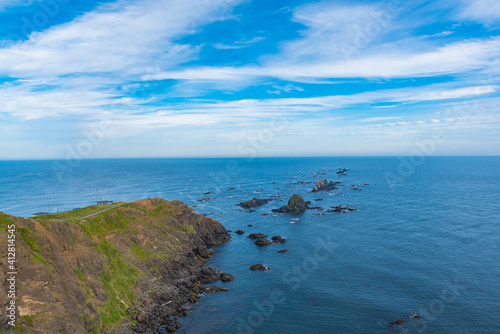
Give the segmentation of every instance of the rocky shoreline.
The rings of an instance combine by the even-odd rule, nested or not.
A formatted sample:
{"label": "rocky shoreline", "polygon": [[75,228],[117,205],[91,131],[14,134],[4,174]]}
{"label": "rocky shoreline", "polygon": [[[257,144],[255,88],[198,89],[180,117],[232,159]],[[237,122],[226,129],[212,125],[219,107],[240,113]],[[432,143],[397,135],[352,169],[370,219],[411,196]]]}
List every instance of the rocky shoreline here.
{"label": "rocky shoreline", "polygon": [[[235,278],[231,275],[206,266],[206,259],[215,251],[209,248],[230,240],[230,235],[219,222],[195,213],[183,202],[158,199],[148,199],[128,204],[84,220],[70,222],[45,219],[25,219],[0,213],[0,234],[10,225],[15,225],[18,233],[17,250],[18,281],[24,283],[18,285],[17,326],[18,331],[37,333],[122,333],[172,333],[179,327],[177,320],[188,313],[188,302],[196,302],[201,294],[229,290],[222,285]],[[0,261],[0,277],[3,287],[0,291],[0,300],[3,304],[7,299],[6,291],[7,255],[2,253]],[[0,318],[0,329],[6,332],[9,328],[3,309]],[[0,247],[6,250],[6,238],[0,238]],[[220,280],[220,286],[204,285]]]}

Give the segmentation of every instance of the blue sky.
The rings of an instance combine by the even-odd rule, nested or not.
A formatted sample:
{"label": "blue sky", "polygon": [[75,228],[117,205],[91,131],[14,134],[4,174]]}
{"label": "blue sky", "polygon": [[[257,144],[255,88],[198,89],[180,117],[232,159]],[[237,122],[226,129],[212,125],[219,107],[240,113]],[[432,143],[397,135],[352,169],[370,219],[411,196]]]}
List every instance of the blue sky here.
{"label": "blue sky", "polygon": [[58,159],[69,158],[225,156],[412,155],[425,143],[431,141],[433,148],[424,154],[449,155],[500,155],[500,2],[491,0],[389,1],[138,0],[99,1],[83,0],[1,0],[0,5],[0,159]]}

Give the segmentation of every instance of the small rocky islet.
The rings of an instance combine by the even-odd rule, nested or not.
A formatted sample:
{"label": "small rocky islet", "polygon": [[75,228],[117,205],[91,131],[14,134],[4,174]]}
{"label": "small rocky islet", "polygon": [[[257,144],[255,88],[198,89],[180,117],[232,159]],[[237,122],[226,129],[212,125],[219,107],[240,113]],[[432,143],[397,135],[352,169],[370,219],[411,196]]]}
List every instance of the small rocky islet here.
{"label": "small rocky islet", "polygon": [[271,267],[263,265],[264,264],[255,264],[257,265],[253,265],[248,269],[255,271],[255,270],[259,270],[263,271],[266,270],[271,269]]}
{"label": "small rocky islet", "polygon": [[272,199],[259,199],[254,197],[254,198],[248,201],[237,204],[237,206],[241,206],[242,208],[249,209],[261,206],[268,203]]}
{"label": "small rocky islet", "polygon": [[294,194],[289,200],[287,205],[283,206],[278,209],[274,209],[270,210],[273,212],[282,213],[299,213],[304,211],[308,209],[308,205],[312,203],[310,201],[306,202],[304,201],[303,197],[297,194]]}

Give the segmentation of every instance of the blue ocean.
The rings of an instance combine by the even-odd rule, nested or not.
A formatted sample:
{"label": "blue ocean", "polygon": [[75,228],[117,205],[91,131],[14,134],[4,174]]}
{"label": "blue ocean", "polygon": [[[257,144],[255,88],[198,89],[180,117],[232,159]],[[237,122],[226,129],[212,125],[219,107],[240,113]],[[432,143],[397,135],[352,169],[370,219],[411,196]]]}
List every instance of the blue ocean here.
{"label": "blue ocean", "polygon": [[[95,204],[97,200],[128,201],[151,197],[184,201],[198,212],[218,220],[229,230],[245,230],[245,235],[232,234],[232,241],[216,247],[217,253],[209,260],[209,264],[235,276],[235,281],[217,284],[232,290],[203,296],[187,317],[181,319],[180,333],[500,333],[500,157],[427,157],[420,160],[391,157],[337,157],[330,158],[184,159],[149,159],[0,162],[0,211],[23,217],[42,211],[64,211]],[[299,194],[313,206],[327,208],[342,205],[358,210],[344,213],[309,210],[299,214],[277,214],[270,210],[285,205],[292,194]],[[283,236],[289,242],[259,248],[246,236],[249,232]],[[341,181],[345,186],[328,192],[311,192],[317,179]],[[235,205],[254,197],[273,200],[251,212]],[[248,267],[259,262],[272,268],[265,271],[250,271]],[[342,177],[337,172],[339,168],[349,169]],[[401,325],[388,325],[397,320],[405,320]],[[288,249],[287,253],[277,253],[282,249]]]}

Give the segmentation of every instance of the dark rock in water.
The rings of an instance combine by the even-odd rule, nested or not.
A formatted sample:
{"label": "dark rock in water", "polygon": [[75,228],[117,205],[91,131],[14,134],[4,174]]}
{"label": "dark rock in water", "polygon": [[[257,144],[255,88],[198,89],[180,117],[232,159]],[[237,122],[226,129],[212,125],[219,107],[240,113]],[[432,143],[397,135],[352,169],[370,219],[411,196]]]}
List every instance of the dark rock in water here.
{"label": "dark rock in water", "polygon": [[343,213],[350,211],[357,211],[357,209],[351,208],[350,208],[347,206],[331,206],[332,209],[326,210],[326,212],[330,212]]}
{"label": "dark rock in water", "polygon": [[266,239],[259,239],[254,242],[254,243],[259,246],[266,246],[272,244],[272,242]]}
{"label": "dark rock in water", "polygon": [[283,253],[288,252],[288,249],[284,249],[283,250],[279,250],[276,252],[280,253]]}
{"label": "dark rock in water", "polygon": [[242,230],[238,230],[234,233],[239,234],[240,234],[240,235],[245,233],[246,232]]}
{"label": "dark rock in water", "polygon": [[310,203],[311,202],[305,202],[301,195],[294,194],[289,200],[287,205],[282,207],[278,209],[273,209],[272,212],[287,213],[297,213],[305,211]]}
{"label": "dark rock in water", "polygon": [[247,212],[252,213],[250,212],[255,212],[257,210],[251,209]]}
{"label": "dark rock in water", "polygon": [[397,320],[395,321],[390,323],[389,327],[392,327],[394,325],[401,325],[406,321],[402,320]]}
{"label": "dark rock in water", "polygon": [[222,273],[220,276],[220,280],[223,282],[228,282],[234,280],[234,276],[230,274],[226,273]]}
{"label": "dark rock in water", "polygon": [[[199,278],[200,282],[206,283],[210,283],[219,280],[226,282],[234,280],[234,276],[231,275],[210,267],[205,267],[201,269]],[[209,287],[199,287],[201,288],[199,292],[199,293],[203,292],[207,292],[207,288],[211,288]],[[219,291],[227,291],[225,290],[216,290]],[[214,291],[208,291],[211,292],[216,292]]]}
{"label": "dark rock in water", "polygon": [[259,239],[268,237],[268,236],[261,233],[253,233],[249,235],[248,238],[253,239]]}
{"label": "dark rock in water", "polygon": [[317,198],[319,199],[315,199],[315,201],[323,201],[323,199]]}
{"label": "dark rock in water", "polygon": [[299,181],[290,183],[286,184],[289,186],[298,185],[311,184],[314,182],[308,181]]}
{"label": "dark rock in water", "polygon": [[254,225],[249,224],[246,226],[251,227]]}
{"label": "dark rock in water", "polygon": [[274,236],[270,239],[272,239],[274,243],[286,243],[287,241],[287,240],[280,236]]}
{"label": "dark rock in water", "polygon": [[270,215],[269,213],[262,213],[261,216],[265,216]]}
{"label": "dark rock in water", "polygon": [[271,267],[267,267],[262,264],[255,264],[257,265],[252,265],[250,268],[250,270],[264,270],[271,269]]}
{"label": "dark rock in water", "polygon": [[231,191],[232,191],[236,189],[237,188],[229,188],[226,190]]}
{"label": "dark rock in water", "polygon": [[325,191],[329,191],[334,189],[338,189],[337,186],[341,184],[340,182],[336,182],[332,181],[328,182],[325,178],[324,180],[320,179],[318,180],[317,181],[315,186],[312,191],[312,192]]}
{"label": "dark rock in water", "polygon": [[271,200],[267,199],[263,199],[253,198],[252,200],[244,202],[237,204],[237,206],[240,206],[246,209],[253,208],[263,205],[269,202]]}
{"label": "dark rock in water", "polygon": [[203,193],[203,195],[210,195],[215,194],[217,193],[209,192],[205,192],[207,193]]}
{"label": "dark rock in water", "polygon": [[344,174],[349,171],[350,171],[350,169],[340,168],[339,168],[336,173],[339,174]]}
{"label": "dark rock in water", "polygon": [[228,234],[230,232],[234,232],[231,230],[227,230]]}

